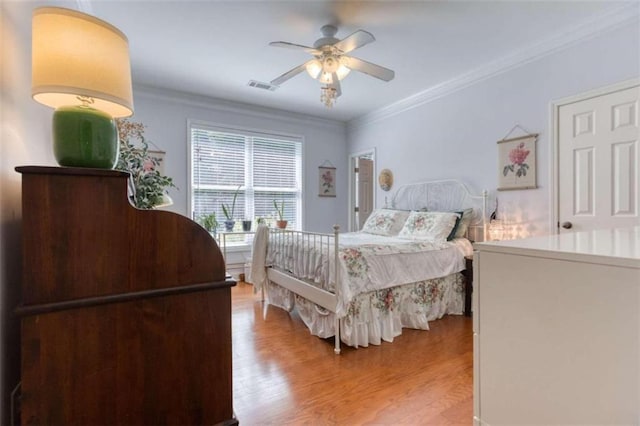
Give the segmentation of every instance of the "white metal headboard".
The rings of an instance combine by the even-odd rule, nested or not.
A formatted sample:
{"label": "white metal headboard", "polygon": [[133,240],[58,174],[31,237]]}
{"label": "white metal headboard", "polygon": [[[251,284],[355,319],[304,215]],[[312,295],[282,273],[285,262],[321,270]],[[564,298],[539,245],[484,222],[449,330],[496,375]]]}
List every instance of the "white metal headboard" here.
{"label": "white metal headboard", "polygon": [[470,239],[486,241],[487,228],[487,211],[488,193],[485,189],[480,195],[473,195],[462,182],[455,180],[440,180],[400,186],[394,194],[388,207],[403,210],[418,210],[425,209],[429,211],[458,211],[473,208],[474,213],[470,227],[476,229],[470,231]]}

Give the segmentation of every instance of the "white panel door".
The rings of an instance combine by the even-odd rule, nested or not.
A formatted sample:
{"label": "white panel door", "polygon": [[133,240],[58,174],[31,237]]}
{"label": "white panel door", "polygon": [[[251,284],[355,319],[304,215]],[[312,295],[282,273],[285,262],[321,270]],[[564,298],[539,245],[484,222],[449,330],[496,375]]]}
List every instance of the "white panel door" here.
{"label": "white panel door", "polygon": [[559,178],[559,223],[561,232],[618,227],[640,226],[639,205],[640,191],[639,160],[639,141],[640,137],[639,116],[640,86],[635,87],[561,106],[559,110],[558,174]]}
{"label": "white panel door", "polygon": [[373,161],[369,159],[360,158],[358,162],[358,212],[358,229],[362,229],[365,222],[371,213],[373,209]]}

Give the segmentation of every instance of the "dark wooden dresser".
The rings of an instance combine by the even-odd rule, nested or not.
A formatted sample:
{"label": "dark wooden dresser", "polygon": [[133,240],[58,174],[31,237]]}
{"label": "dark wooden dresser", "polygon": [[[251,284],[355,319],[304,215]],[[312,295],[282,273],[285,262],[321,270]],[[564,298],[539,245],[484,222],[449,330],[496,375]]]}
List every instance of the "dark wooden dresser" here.
{"label": "dark wooden dresser", "polygon": [[25,166],[15,169],[22,174],[23,208],[23,275],[22,304],[16,310],[22,322],[22,403],[21,416],[23,425],[187,425],[236,424],[232,406],[231,289],[235,282],[225,279],[225,264],[216,242],[204,229],[190,219],[171,212],[135,209],[127,200],[127,173],[92,169]]}

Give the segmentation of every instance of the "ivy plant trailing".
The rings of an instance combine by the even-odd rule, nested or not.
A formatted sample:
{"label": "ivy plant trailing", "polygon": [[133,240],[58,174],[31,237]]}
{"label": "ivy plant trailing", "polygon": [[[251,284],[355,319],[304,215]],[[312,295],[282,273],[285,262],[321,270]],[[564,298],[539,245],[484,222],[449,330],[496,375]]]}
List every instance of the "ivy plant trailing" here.
{"label": "ivy plant trailing", "polygon": [[134,205],[141,209],[151,209],[161,202],[163,194],[167,193],[168,188],[175,187],[172,178],[161,174],[158,169],[161,160],[149,154],[149,147],[144,135],[145,126],[141,123],[131,121],[127,119],[116,119],[118,131],[120,152],[116,169],[130,173],[133,192],[132,200]]}

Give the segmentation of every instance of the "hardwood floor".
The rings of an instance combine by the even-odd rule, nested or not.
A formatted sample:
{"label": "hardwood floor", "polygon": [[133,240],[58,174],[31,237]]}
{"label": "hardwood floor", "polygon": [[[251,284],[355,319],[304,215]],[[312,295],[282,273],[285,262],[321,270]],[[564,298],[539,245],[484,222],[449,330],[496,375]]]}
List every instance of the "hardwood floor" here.
{"label": "hardwood floor", "polygon": [[232,290],[232,310],[234,410],[241,425],[281,425],[285,424],[340,425],[374,424],[383,425],[472,425],[472,319],[464,316],[449,316],[431,323],[431,331],[406,330],[391,343],[357,349],[343,346],[341,355],[333,355],[333,339],[324,340],[311,335],[298,316],[262,303],[259,296],[253,294],[251,285],[240,283]]}

